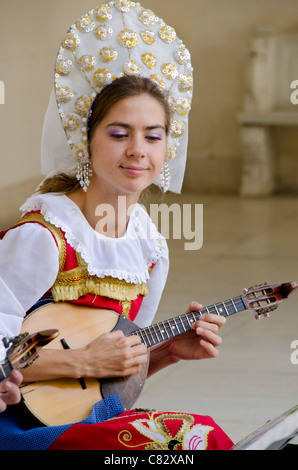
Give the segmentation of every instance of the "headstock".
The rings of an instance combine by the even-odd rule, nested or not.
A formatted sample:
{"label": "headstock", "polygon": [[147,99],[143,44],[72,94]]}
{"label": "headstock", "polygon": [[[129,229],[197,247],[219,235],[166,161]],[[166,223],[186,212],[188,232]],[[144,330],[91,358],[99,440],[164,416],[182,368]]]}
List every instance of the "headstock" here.
{"label": "headstock", "polygon": [[9,348],[6,355],[7,359],[13,368],[18,369],[24,368],[29,365],[38,357],[38,353],[41,348],[50,342],[58,336],[59,332],[55,329],[48,329],[50,330],[45,330],[29,335],[29,333],[24,333],[14,338],[10,339],[4,338],[3,341],[5,347]]}
{"label": "headstock", "polygon": [[244,289],[243,294],[243,299],[247,307],[247,309],[251,309],[255,311],[255,317],[258,319],[260,315],[269,316],[269,313],[277,308],[279,302],[289,297],[298,287],[298,282],[292,282],[274,285],[270,285],[266,283],[261,284],[253,286],[248,289]]}

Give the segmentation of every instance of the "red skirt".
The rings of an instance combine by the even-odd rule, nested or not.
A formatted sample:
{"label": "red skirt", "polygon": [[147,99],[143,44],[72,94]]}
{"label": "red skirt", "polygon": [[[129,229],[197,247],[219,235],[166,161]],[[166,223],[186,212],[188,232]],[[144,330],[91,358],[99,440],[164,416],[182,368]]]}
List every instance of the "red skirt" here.
{"label": "red skirt", "polygon": [[167,450],[228,450],[232,448],[233,442],[214,421],[211,417],[174,412],[164,412],[148,410],[141,411],[132,410],[123,413],[116,417],[100,423],[92,424],[74,424],[50,445],[49,450]]}

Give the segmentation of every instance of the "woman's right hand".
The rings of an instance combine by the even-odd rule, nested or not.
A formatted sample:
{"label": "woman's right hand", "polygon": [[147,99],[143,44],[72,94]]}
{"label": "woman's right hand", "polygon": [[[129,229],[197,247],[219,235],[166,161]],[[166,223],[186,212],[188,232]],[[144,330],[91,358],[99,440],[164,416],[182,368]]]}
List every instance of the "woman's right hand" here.
{"label": "woman's right hand", "polygon": [[19,371],[13,370],[10,376],[3,380],[0,384],[0,413],[4,411],[9,404],[14,404],[18,403],[21,399],[21,394],[19,389],[19,385],[21,384],[22,379],[22,375]]}
{"label": "woman's right hand", "polygon": [[126,336],[119,330],[103,334],[99,337],[80,350],[81,358],[80,362],[82,369],[81,377],[94,377],[98,378],[109,377],[118,377],[127,376],[140,373],[142,365],[146,363],[148,359],[146,346],[141,341],[140,337],[136,335]]}

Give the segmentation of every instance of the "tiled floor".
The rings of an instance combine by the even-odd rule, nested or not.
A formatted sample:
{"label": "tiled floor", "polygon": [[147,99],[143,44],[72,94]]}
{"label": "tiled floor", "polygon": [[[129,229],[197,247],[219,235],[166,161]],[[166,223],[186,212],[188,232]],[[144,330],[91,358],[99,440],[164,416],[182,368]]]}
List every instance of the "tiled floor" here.
{"label": "tiled floor", "polygon": [[[149,379],[136,405],[167,410],[173,409],[211,415],[235,442],[241,439],[271,419],[298,404],[298,365],[291,363],[291,343],[298,338],[298,291],[293,296],[281,303],[277,311],[271,313],[269,318],[255,319],[252,311],[246,311],[230,317],[221,332],[223,340],[218,358],[209,360],[184,362],[167,369]],[[171,259],[171,269],[156,321],[162,320],[183,313],[191,300],[198,300],[206,306],[241,294],[244,287],[264,282],[272,284],[298,280],[298,197],[286,196],[258,199],[248,199],[232,196],[211,196],[186,195],[167,198],[165,202],[180,202],[186,204],[204,204],[204,242],[202,248],[196,251],[184,251],[184,240],[169,240]]]}

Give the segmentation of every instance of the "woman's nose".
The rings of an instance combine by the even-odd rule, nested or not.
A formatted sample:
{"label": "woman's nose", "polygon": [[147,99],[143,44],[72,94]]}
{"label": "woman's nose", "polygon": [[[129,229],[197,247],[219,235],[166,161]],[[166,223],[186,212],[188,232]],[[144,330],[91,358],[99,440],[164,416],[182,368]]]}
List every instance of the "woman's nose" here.
{"label": "woman's nose", "polygon": [[129,142],[127,149],[127,154],[128,156],[137,158],[144,157],[145,153],[144,146],[140,137],[134,136]]}

